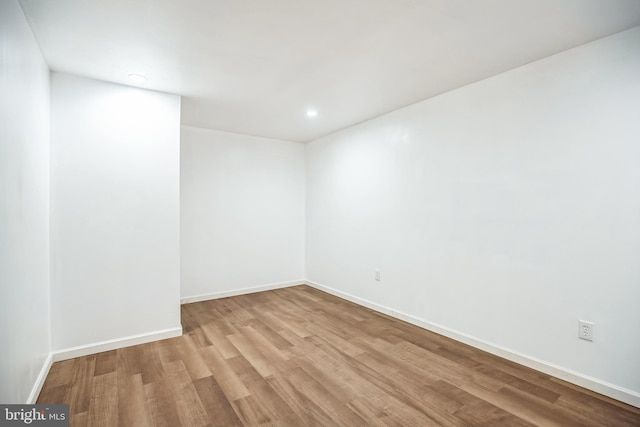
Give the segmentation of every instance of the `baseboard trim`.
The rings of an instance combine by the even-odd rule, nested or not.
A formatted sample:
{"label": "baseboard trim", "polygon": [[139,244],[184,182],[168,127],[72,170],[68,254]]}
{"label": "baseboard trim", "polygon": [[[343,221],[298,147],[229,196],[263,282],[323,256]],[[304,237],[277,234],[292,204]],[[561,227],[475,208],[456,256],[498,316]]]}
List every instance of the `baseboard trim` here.
{"label": "baseboard trim", "polygon": [[628,404],[640,408],[640,393],[607,382],[518,352],[504,347],[448,328],[392,309],[388,307],[369,301],[312,281],[306,281],[307,285],[376,311],[466,344],[511,361],[566,381]]}
{"label": "baseboard trim", "polygon": [[151,342],[181,336],[182,334],[182,327],[172,328],[110,340],[90,344],[61,350],[53,352],[53,361],[55,362],[89,355],[117,349]]}
{"label": "baseboard trim", "polygon": [[49,353],[46,358],[30,394],[29,395],[26,404],[35,404],[38,398],[51,367],[53,363],[53,354]]}
{"label": "baseboard trim", "polygon": [[186,304],[203,301],[229,297],[248,294],[265,291],[289,287],[306,284],[308,282],[304,280],[298,280],[294,281],[283,282],[272,284],[262,285],[234,290],[210,293],[186,297],[181,298],[181,304]]}

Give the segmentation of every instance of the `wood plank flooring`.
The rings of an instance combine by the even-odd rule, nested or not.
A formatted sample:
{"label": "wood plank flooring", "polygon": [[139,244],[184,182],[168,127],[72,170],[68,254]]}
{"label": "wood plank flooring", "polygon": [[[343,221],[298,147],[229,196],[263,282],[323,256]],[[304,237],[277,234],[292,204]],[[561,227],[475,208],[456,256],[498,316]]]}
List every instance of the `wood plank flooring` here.
{"label": "wood plank flooring", "polygon": [[230,426],[253,425],[304,426],[426,426],[497,425],[520,426],[640,426],[640,409],[627,405],[354,304],[306,286],[289,288],[191,304],[181,306],[184,336],[59,362],[53,365],[37,403],[69,403],[72,426]]}

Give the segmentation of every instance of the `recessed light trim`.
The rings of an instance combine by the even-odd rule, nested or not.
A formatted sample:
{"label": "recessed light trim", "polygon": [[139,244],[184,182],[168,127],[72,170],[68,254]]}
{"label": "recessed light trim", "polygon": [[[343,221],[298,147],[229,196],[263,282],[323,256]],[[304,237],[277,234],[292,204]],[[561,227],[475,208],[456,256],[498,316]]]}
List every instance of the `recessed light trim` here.
{"label": "recessed light trim", "polygon": [[307,117],[313,118],[317,116],[318,114],[317,110],[313,109],[308,109],[306,113]]}
{"label": "recessed light trim", "polygon": [[140,74],[133,73],[129,73],[131,74],[128,74],[129,79],[130,79],[135,82],[139,83],[143,83],[147,82],[148,79],[144,76]]}

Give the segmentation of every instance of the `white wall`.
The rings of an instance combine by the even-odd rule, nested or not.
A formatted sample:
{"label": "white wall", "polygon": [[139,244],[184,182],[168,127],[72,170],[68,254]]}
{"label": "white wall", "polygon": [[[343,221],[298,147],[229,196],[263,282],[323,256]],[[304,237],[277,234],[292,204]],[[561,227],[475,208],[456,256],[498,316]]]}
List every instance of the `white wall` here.
{"label": "white wall", "polygon": [[52,77],[51,108],[51,135],[52,345],[55,352],[81,346],[96,350],[96,343],[114,340],[121,344],[132,336],[145,335],[158,338],[161,331],[180,329],[179,296],[179,140],[180,97],[55,73]]}
{"label": "white wall", "polygon": [[[640,26],[633,29],[551,57],[402,109],[307,144],[307,277],[317,283],[423,321],[443,327],[622,388],[640,402],[640,334],[636,333],[640,322]],[[577,339],[577,319],[595,321],[595,342]],[[381,282],[374,281],[375,268],[381,269]]]}
{"label": "white wall", "polygon": [[0,403],[24,403],[32,397],[37,379],[42,369],[48,367],[47,358],[50,350],[49,227],[49,71],[17,1],[1,1],[0,6],[0,262],[0,341]]}
{"label": "white wall", "polygon": [[269,139],[183,126],[181,134],[181,229],[182,297],[187,298],[205,295],[209,296],[231,294],[242,289],[302,280],[304,276],[304,176],[304,145],[292,142]]}

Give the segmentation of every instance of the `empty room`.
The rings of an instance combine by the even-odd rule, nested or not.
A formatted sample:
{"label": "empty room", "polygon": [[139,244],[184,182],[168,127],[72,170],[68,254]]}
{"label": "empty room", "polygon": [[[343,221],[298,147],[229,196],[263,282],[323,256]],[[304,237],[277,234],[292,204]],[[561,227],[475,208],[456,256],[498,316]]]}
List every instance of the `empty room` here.
{"label": "empty room", "polygon": [[539,426],[640,426],[640,0],[268,0],[0,0],[0,425],[113,426],[453,426],[476,425]]}

